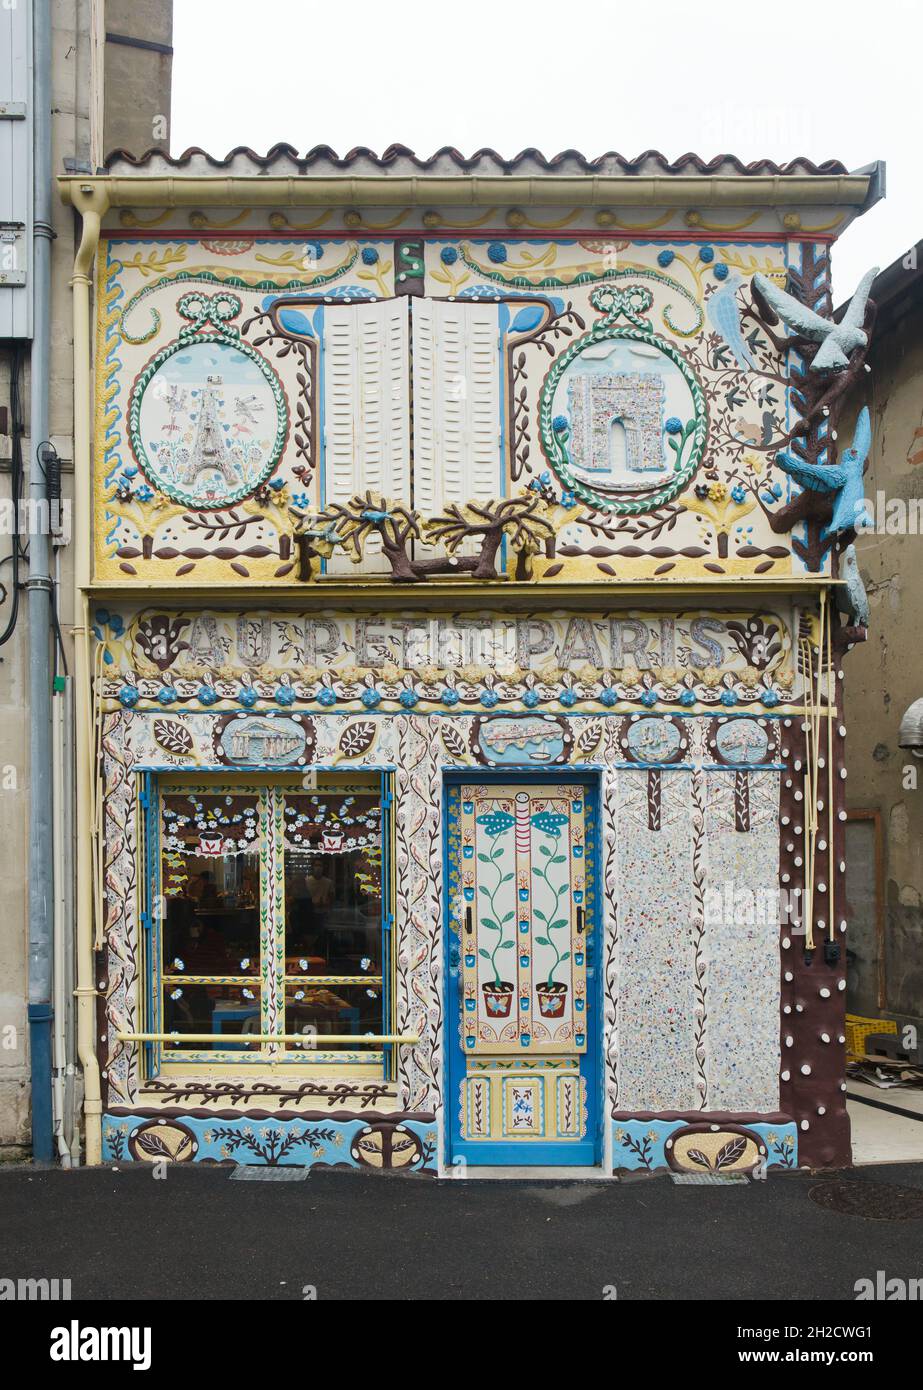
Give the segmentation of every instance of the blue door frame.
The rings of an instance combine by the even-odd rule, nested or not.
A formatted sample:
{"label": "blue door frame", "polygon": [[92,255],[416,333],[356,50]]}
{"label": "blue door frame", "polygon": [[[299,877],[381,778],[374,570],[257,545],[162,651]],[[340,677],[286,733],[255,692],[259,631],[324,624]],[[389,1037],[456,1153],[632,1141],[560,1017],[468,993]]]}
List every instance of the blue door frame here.
{"label": "blue door frame", "polygon": [[[600,773],[594,769],[540,769],[511,765],[498,770],[475,768],[443,774],[443,842],[444,892],[446,1072],[447,1078],[446,1164],[451,1165],[461,1158],[471,1166],[597,1166],[602,1163],[603,1029],[601,978],[601,894],[599,840]],[[587,1133],[583,1139],[545,1140],[467,1140],[461,1134],[462,1084],[466,1077],[469,1058],[461,1047],[460,970],[461,941],[451,925],[449,822],[448,794],[451,787],[471,782],[521,786],[558,784],[580,787],[585,797],[586,855],[592,864],[594,890],[587,900],[587,1049],[580,1057],[580,1071],[586,1086]],[[515,1061],[508,1054],[499,1060]]]}

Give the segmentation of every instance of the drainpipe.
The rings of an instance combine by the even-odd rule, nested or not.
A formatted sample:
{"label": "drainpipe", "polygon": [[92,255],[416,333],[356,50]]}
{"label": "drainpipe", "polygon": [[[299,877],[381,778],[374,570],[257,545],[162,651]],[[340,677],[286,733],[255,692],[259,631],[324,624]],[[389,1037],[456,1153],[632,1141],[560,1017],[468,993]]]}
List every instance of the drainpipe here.
{"label": "drainpipe", "polygon": [[74,441],[73,518],[74,574],[74,701],[76,801],[76,902],[75,907],[76,945],[77,1052],[83,1075],[86,1164],[100,1164],[102,1109],[100,1068],[95,1046],[97,990],[94,955],[93,805],[92,666],[90,658],[88,599],[92,518],[91,435],[91,339],[90,298],[93,266],[100,233],[101,219],[107,208],[106,192],[84,185],[73,202],[82,218],[81,238],[75,258],[72,276],[74,364]]}
{"label": "drainpipe", "polygon": [[51,678],[52,588],[46,480],[39,454],[49,435],[51,213],[52,183],[51,152],[51,28],[49,0],[33,0],[33,51],[34,55],[33,126],[34,231],[32,267],[34,306],[34,327],[30,363],[31,380],[29,497],[30,511],[28,602],[29,620],[30,782],[29,815],[29,1011],[33,1161],[50,1162],[54,1154],[52,1104],[52,916],[53,912]]}

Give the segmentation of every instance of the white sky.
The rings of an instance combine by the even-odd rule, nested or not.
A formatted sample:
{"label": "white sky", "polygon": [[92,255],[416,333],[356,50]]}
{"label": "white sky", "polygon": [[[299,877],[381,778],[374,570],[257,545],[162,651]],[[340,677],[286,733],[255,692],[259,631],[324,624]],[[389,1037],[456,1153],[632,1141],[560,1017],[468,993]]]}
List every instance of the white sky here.
{"label": "white sky", "polygon": [[612,148],[629,158],[651,147],[672,159],[691,150],[707,158],[724,151],[744,159],[837,158],[852,170],[880,158],[888,162],[888,198],[855,223],[834,250],[835,299],[845,299],[869,265],[884,267],[923,236],[919,104],[923,78],[923,5],[920,0],[771,1],[634,0],[630,6],[589,0],[472,0],[395,4],[358,0],[342,5],[308,0],[174,0],[173,154],[195,144],[220,157],[240,143],[263,155],[276,142],[288,142],[301,151],[325,143],[341,155],[360,144],[381,153],[390,143],[406,144],[422,157],[447,144],[467,155],[486,145],[508,157],[531,145],[550,155],[572,146],[591,157]]}

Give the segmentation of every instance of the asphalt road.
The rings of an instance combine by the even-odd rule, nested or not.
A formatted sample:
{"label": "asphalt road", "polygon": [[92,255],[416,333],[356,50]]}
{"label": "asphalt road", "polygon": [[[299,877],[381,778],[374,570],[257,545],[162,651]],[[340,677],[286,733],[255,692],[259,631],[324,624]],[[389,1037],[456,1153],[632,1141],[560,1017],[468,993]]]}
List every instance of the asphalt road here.
{"label": "asphalt road", "polygon": [[[299,1182],[231,1181],[228,1168],[175,1168],[158,1181],[147,1168],[63,1171],[0,1167],[0,1278],[70,1278],[73,1300],[128,1299],[303,1300],[308,1285],[320,1300],[601,1300],[617,1290],[617,1300],[854,1300],[856,1280],[884,1270],[889,1278],[923,1279],[923,1220],[872,1220],[822,1209],[807,1195],[824,1177],[793,1174],[719,1188],[675,1185],[667,1176],[629,1182],[477,1181],[316,1172]],[[893,1165],[843,1174],[848,1183],[882,1183],[923,1189],[923,1165]]]}

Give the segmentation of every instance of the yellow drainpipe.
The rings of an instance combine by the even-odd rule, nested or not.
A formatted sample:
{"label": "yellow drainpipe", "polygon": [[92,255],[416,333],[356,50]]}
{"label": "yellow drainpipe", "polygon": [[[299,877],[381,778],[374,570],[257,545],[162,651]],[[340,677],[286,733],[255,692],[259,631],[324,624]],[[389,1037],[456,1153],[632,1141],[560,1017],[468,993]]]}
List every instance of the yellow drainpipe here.
{"label": "yellow drainpipe", "polygon": [[77,815],[76,911],[77,1023],[78,1057],[83,1070],[86,1164],[100,1164],[102,1112],[99,1062],[96,1053],[96,986],[93,949],[94,933],[93,853],[90,837],[93,765],[91,672],[89,660],[89,623],[87,591],[89,587],[92,519],[91,429],[91,282],[102,217],[108,207],[104,189],[89,189],[71,200],[82,214],[82,234],[72,273],[74,362],[74,533],[75,541],[74,602],[76,773]]}

